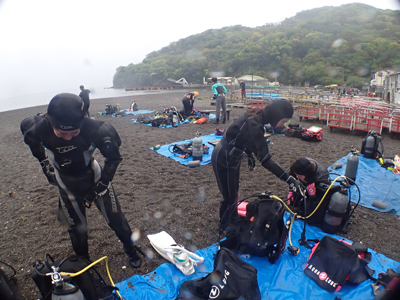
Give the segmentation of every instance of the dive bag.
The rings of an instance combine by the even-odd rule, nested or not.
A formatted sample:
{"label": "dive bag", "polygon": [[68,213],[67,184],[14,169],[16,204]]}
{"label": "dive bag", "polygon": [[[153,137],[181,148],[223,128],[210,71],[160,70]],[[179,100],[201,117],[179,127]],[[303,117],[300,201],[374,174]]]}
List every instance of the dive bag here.
{"label": "dive bag", "polygon": [[[261,257],[267,257],[270,263],[274,263],[285,250],[286,242],[288,235],[288,231],[284,223],[283,218],[285,210],[282,202],[274,198],[268,193],[255,195],[257,199],[247,203],[245,216],[239,215],[235,215],[231,216],[229,224],[226,231],[226,239],[220,242],[221,247],[225,247],[239,254],[250,254]],[[234,204],[233,210],[237,210],[237,204]],[[243,201],[237,203],[243,203]]]}
{"label": "dive bag", "polygon": [[312,279],[319,286],[330,292],[334,292],[339,291],[346,282],[356,285],[370,278],[374,272],[366,265],[371,261],[372,256],[367,247],[359,242],[355,242],[351,244],[342,240],[338,240],[329,236],[324,236],[319,243],[316,243],[313,248],[307,264],[304,271],[306,275]]}
{"label": "dive bag", "polygon": [[290,137],[301,138],[302,134],[306,131],[306,129],[302,127],[301,128],[299,124],[289,124],[287,127],[286,125],[285,136]]}
{"label": "dive bag", "polygon": [[236,254],[226,248],[220,248],[217,253],[214,262],[214,268],[212,272],[205,277],[183,282],[180,287],[179,294],[176,300],[196,300],[225,299],[262,300],[257,278],[257,269],[250,264],[244,261]]}
{"label": "dive bag", "polygon": [[323,133],[323,129],[321,127],[315,126],[313,126],[307,129],[302,133],[300,138],[303,140],[317,142],[322,140]]}

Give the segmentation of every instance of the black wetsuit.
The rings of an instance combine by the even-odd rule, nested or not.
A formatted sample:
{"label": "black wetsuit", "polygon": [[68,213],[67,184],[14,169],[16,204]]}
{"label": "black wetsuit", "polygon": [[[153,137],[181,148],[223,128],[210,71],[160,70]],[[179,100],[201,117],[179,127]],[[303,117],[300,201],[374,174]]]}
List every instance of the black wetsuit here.
{"label": "black wetsuit", "polygon": [[188,93],[188,94],[184,96],[182,100],[184,116],[187,117],[189,117],[191,114],[193,110],[194,98],[195,94],[191,93]]}
{"label": "black wetsuit", "polygon": [[262,115],[257,115],[249,117],[242,115],[233,123],[228,128],[221,140],[213,150],[211,162],[217,181],[219,189],[223,197],[220,208],[220,217],[222,230],[226,226],[229,219],[230,211],[232,211],[232,216],[236,215],[237,210],[233,209],[226,213],[227,209],[231,207],[238,200],[239,182],[240,167],[242,158],[244,151],[248,154],[254,153],[256,157],[261,163],[266,168],[282,180],[286,181],[289,175],[284,171],[282,167],[273,160],[269,151],[267,142],[264,136],[264,123],[262,119]]}
{"label": "black wetsuit", "polygon": [[240,82],[241,93],[242,101],[244,97],[245,99],[246,97],[246,87],[245,82]]}
{"label": "black wetsuit", "polygon": [[[111,183],[118,165],[122,160],[119,150],[121,141],[115,129],[108,123],[102,121],[84,118],[79,135],[68,141],[57,137],[45,116],[41,115],[27,118],[21,122],[21,129],[25,143],[29,145],[32,153],[40,162],[48,157],[55,170],[56,183],[59,189],[59,201],[58,218],[61,223],[67,226],[74,251],[77,255],[88,256],[88,233],[84,200],[85,196],[93,189],[100,180],[109,182],[107,193],[96,198],[94,202],[105,218],[107,223],[116,234],[123,244],[126,252],[134,251],[135,247],[131,241],[131,229],[121,210],[118,200]],[[102,169],[99,164],[93,157],[93,152],[97,147],[105,158],[104,168]]]}
{"label": "black wetsuit", "polygon": [[79,96],[83,101],[84,102],[83,111],[85,116],[90,117],[89,112],[90,101],[89,96],[90,90],[86,89],[84,89],[80,92]]}

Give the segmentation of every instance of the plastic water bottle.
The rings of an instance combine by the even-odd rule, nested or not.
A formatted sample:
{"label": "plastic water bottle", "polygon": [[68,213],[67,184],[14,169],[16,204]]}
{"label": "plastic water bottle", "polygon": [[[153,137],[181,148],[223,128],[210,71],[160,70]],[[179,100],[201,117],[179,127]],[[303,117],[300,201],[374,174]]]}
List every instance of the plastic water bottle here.
{"label": "plastic water bottle", "polygon": [[[321,228],[324,232],[332,234],[336,233],[340,226],[343,219],[343,217],[346,213],[350,201],[348,195],[347,190],[342,190],[334,193],[331,197],[329,203],[327,212],[325,214],[322,226]],[[338,214],[342,214],[342,216],[338,216]]]}
{"label": "plastic water bottle", "polygon": [[202,160],[203,152],[203,143],[201,137],[200,138],[201,133],[199,132],[197,132],[195,137],[192,142],[192,153],[193,161],[197,160],[201,161]]}
{"label": "plastic water bottle", "polygon": [[355,183],[357,172],[358,168],[359,160],[358,156],[353,152],[348,158],[346,164],[345,176],[351,179],[349,183],[352,185]]}

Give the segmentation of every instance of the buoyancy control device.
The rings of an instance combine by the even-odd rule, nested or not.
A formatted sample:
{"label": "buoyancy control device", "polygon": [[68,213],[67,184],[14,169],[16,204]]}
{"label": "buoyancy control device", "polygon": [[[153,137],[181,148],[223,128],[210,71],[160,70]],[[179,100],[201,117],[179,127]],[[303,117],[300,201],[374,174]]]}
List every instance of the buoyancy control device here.
{"label": "buoyancy control device", "polygon": [[[267,257],[270,263],[274,263],[286,249],[286,243],[288,236],[288,230],[284,222],[283,217],[285,210],[285,206],[282,200],[274,197],[269,191],[259,194],[255,194],[235,204],[225,213],[231,213],[229,224],[226,230],[226,239],[219,242],[221,247],[225,247],[239,254],[249,254],[261,257]],[[240,204],[247,202],[244,216],[232,214]],[[251,198],[257,198],[252,201],[244,201]]]}
{"label": "buoyancy control device", "polygon": [[347,223],[354,210],[357,205],[352,209],[350,201],[349,192],[350,185],[345,176],[340,176],[333,181],[330,185],[326,184],[315,184],[316,193],[314,197],[310,197],[308,192],[305,189],[295,195],[295,199],[290,206],[296,213],[298,219],[302,219],[308,224],[314,226],[319,226],[324,231],[328,233],[336,233],[340,230],[345,232]]}
{"label": "buoyancy control device", "polygon": [[[382,137],[374,131],[369,131],[365,139],[362,143],[361,153],[364,154],[365,159],[366,158],[370,158],[375,159],[380,157],[383,156],[383,150]],[[381,146],[381,150],[379,152],[379,146]]]}

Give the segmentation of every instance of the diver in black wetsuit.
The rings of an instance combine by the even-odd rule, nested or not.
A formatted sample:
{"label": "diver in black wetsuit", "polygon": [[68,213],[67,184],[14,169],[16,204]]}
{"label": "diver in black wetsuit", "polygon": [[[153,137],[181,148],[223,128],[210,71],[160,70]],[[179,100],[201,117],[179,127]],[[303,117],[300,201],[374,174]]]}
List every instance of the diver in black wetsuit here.
{"label": "diver in black wetsuit", "polygon": [[83,111],[85,116],[90,117],[89,110],[90,104],[89,93],[90,95],[90,90],[87,89],[86,90],[82,84],[80,87],[81,93],[80,91],[79,97],[83,100],[84,104]]}
{"label": "diver in black wetsuit", "polygon": [[195,91],[185,95],[182,100],[183,108],[183,114],[185,118],[189,117],[192,113],[193,112],[193,108],[194,102],[197,96],[198,96],[198,93],[199,92]]}
{"label": "diver in black wetsuit", "polygon": [[[212,165],[217,181],[219,189],[223,197],[221,201],[220,211],[221,229],[223,231],[229,223],[230,212],[225,213],[232,205],[238,201],[239,181],[240,168],[243,152],[247,153],[249,170],[253,170],[255,166],[255,159],[253,153],[265,168],[282,180],[285,181],[292,187],[298,188],[299,184],[298,180],[286,173],[281,166],[272,159],[264,133],[265,132],[264,125],[269,124],[273,127],[280,127],[292,117],[293,113],[293,108],[291,104],[288,100],[283,99],[275,101],[262,109],[252,109],[237,119],[234,123],[229,126],[221,140],[213,150],[211,159]],[[235,214],[236,210],[234,208],[231,214]]]}
{"label": "diver in black wetsuit", "polygon": [[[129,257],[131,265],[136,268],[140,267],[141,261],[137,253],[138,249],[131,240],[132,232],[129,225],[122,212],[111,182],[118,166],[122,159],[119,150],[121,143],[118,133],[109,123],[84,117],[83,102],[81,98],[73,94],[63,93],[55,96],[49,103],[47,114],[27,118],[21,122],[21,131],[24,136],[24,142],[28,144],[33,155],[40,162],[42,169],[50,184],[57,186],[59,190],[59,201],[58,218],[61,223],[67,226],[73,248],[77,255],[88,257],[88,231],[86,217],[86,207],[90,207],[93,201],[103,215],[110,227],[121,241],[125,252]],[[100,167],[99,163],[93,158],[93,152],[97,147],[105,158],[104,168]]]}

